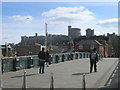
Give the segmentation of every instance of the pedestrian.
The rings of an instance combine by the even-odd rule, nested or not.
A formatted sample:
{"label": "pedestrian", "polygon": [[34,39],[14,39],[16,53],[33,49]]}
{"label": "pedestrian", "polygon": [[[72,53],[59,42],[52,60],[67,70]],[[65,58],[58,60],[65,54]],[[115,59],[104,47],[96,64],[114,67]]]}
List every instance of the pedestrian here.
{"label": "pedestrian", "polygon": [[98,58],[98,54],[96,50],[96,48],[95,48],[91,51],[90,56],[90,73],[92,73],[93,65],[94,67],[94,72],[97,72],[97,66]]}
{"label": "pedestrian", "polygon": [[47,49],[46,54],[46,60],[45,58],[46,62],[46,66],[49,67],[50,59],[49,51]]}
{"label": "pedestrian", "polygon": [[39,73],[44,73],[45,61],[45,50],[44,52],[45,49],[43,47],[41,51],[39,51],[38,55],[40,67],[39,69]]}

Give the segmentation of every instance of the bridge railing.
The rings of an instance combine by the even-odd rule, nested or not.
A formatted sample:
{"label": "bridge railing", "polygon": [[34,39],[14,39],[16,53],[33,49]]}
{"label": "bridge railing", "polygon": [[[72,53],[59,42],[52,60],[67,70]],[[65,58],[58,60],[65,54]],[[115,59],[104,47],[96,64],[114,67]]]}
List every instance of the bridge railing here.
{"label": "bridge railing", "polygon": [[[24,56],[14,57],[3,59],[2,60],[2,73],[8,72],[15,71],[23,69],[25,69],[37,67],[39,66],[39,60],[37,56],[38,55],[33,55],[31,56]],[[54,54],[50,54],[51,58],[50,56],[50,63],[52,64],[62,62],[73,60],[75,60],[85,58],[89,58],[89,53],[87,52],[73,52],[71,53],[66,53]]]}

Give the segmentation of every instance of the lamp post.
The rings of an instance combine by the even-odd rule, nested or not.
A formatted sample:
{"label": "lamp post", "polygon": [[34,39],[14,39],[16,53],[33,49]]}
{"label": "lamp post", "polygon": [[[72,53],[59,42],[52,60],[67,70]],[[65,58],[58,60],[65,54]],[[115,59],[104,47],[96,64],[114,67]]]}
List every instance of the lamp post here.
{"label": "lamp post", "polygon": [[8,47],[7,43],[5,43],[6,55],[7,58],[8,56]]}
{"label": "lamp post", "polygon": [[45,42],[46,52],[47,50],[47,33],[48,35],[47,30],[47,23],[45,23]]}
{"label": "lamp post", "polygon": [[2,82],[2,58],[1,60],[2,55],[1,44],[0,47],[0,90],[1,90],[3,85]]}

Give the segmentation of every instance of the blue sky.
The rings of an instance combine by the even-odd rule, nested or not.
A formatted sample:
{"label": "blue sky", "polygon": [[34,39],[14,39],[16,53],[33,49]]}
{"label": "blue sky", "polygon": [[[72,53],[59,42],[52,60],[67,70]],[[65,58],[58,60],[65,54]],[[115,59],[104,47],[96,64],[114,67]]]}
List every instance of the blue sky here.
{"label": "blue sky", "polygon": [[[58,7],[76,7],[83,6],[87,8],[91,11],[93,11],[98,17],[99,15],[100,20],[102,17],[103,19],[108,17],[109,14],[111,18],[112,17],[117,17],[117,8],[118,10],[117,4],[119,3],[113,2],[115,3],[111,2],[113,3],[107,2],[101,2],[99,3],[95,2],[97,3],[93,2],[95,3],[91,2],[84,2],[86,3],[81,2],[77,3],[77,2],[72,3],[60,2],[55,2],[57,3],[53,2],[9,2],[7,3],[8,2],[1,4],[3,5],[2,14],[4,16],[11,16],[17,14],[26,15],[30,15],[40,18],[42,13],[51,9]],[[106,17],[103,17],[104,16]]]}
{"label": "blue sky", "polygon": [[100,2],[102,3],[94,2],[3,2],[2,5],[2,43],[8,42],[11,43],[16,43],[20,42],[21,35],[22,36],[32,36],[36,33],[38,33],[38,35],[44,35],[45,33],[45,24],[47,21],[48,25],[48,33],[55,34],[62,34],[67,35],[67,26],[70,25],[73,27],[81,28],[81,31],[82,35],[85,35],[85,31],[87,28],[91,28],[95,30],[95,34],[98,35],[102,35],[107,33],[111,33],[113,32],[117,33],[118,29],[117,28],[118,8],[118,3],[116,2]]}

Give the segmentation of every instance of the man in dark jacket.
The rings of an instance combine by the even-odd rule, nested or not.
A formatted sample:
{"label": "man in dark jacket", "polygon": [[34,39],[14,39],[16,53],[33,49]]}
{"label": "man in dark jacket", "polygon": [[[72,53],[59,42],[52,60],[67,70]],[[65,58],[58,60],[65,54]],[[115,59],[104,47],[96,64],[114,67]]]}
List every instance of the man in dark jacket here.
{"label": "man in dark jacket", "polygon": [[41,49],[43,50],[39,52],[38,55],[40,66],[39,73],[44,73],[45,61],[45,55],[44,48]]}
{"label": "man in dark jacket", "polygon": [[98,58],[98,54],[96,50],[96,48],[95,48],[91,51],[90,56],[90,73],[92,73],[92,69],[94,65],[94,72],[97,72],[97,66]]}

